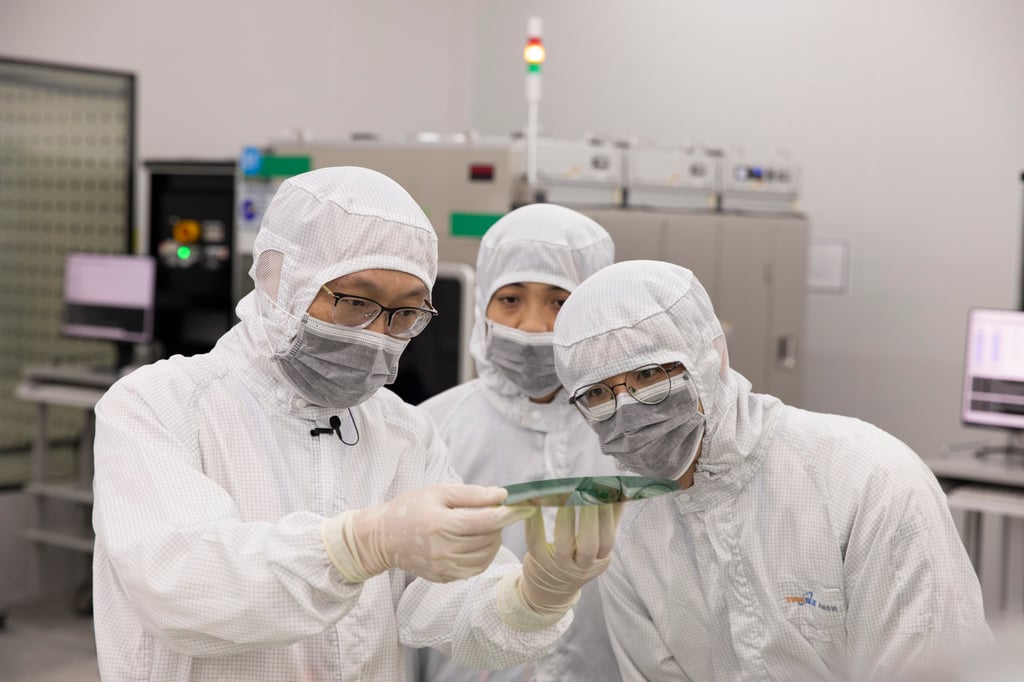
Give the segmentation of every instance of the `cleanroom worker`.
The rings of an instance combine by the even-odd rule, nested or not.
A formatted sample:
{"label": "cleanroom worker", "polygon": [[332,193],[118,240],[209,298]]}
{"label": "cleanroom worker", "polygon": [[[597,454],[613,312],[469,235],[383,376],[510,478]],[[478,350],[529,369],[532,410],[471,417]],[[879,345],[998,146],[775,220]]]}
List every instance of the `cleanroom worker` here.
{"label": "cleanroom worker", "polygon": [[616,558],[601,582],[607,621],[623,675],[626,680],[891,680],[945,650],[989,638],[977,579],[951,519],[943,493],[925,463],[903,443],[874,426],[853,418],[815,413],[788,406],[771,396],[753,393],[750,382],[730,367],[726,340],[706,291],[689,270],[660,261],[631,261],[610,266],[587,279],[568,299],[556,320],[554,344],[557,373],[608,454],[637,474],[678,480],[680,491],[625,508]]}
{"label": "cleanroom worker", "polygon": [[[476,313],[470,347],[478,378],[451,388],[421,404],[435,420],[441,437],[449,447],[451,465],[468,484],[497,485],[556,478],[622,474],[612,459],[602,454],[595,435],[571,404],[555,372],[552,341],[555,318],[567,297],[585,278],[614,261],[614,244],[605,230],[593,220],[568,208],[550,204],[532,204],[512,210],[490,227],[481,240],[476,269]],[[571,628],[544,657],[531,664],[483,675],[480,671],[457,665],[435,649],[420,650],[418,678],[421,682],[583,680],[594,682],[620,679],[604,621],[596,582],[584,588]],[[507,529],[503,544],[523,559],[528,549],[521,527]],[[549,532],[554,528],[555,509],[545,509]]]}
{"label": "cleanroom worker", "polygon": [[327,168],[285,180],[268,207],[254,244],[252,275],[256,288],[237,305],[239,321],[208,354],[164,360],[131,373],[110,389],[96,406],[94,607],[98,660],[103,679],[214,680],[400,679],[403,674],[403,646],[433,645],[464,664],[500,669],[539,657],[570,624],[569,610],[581,587],[606,566],[615,534],[612,515],[581,515],[579,532],[542,545],[525,569],[500,545],[501,529],[517,519],[518,510],[500,506],[505,489],[463,485],[448,466],[446,450],[428,415],[381,387],[394,380],[402,349],[436,314],[429,301],[437,263],[436,234],[415,201],[387,176],[361,168]]}

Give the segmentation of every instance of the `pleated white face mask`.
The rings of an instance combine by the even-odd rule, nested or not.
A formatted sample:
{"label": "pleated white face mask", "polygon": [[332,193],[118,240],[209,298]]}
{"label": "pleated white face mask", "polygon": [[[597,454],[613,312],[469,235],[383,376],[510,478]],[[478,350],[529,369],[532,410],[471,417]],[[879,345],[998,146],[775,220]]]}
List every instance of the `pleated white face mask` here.
{"label": "pleated white face mask", "polygon": [[486,358],[506,378],[531,398],[542,398],[548,396],[560,387],[561,383],[556,374],[554,362],[553,333],[527,332],[487,320]]}
{"label": "pleated white face mask", "polygon": [[408,341],[364,329],[348,328],[321,321],[306,314],[303,318],[296,338],[286,353],[273,356],[285,377],[297,392],[311,404],[326,407],[348,408],[363,402],[384,385],[393,383],[397,375],[399,359]]}

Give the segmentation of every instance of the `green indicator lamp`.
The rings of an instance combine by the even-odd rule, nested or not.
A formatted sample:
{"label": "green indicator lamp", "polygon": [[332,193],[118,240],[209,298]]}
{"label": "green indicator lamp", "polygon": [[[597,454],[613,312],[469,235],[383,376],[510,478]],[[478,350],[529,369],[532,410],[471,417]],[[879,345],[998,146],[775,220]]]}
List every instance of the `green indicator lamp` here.
{"label": "green indicator lamp", "polygon": [[540,72],[541,66],[545,60],[546,53],[539,36],[530,36],[524,51],[524,60],[526,61],[528,72]]}

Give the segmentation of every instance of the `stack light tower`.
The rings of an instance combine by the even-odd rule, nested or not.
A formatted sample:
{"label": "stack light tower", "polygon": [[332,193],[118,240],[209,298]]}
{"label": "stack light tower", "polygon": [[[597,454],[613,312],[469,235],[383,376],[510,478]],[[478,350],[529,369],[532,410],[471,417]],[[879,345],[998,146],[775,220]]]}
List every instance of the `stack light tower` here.
{"label": "stack light tower", "polygon": [[528,108],[528,117],[526,133],[527,155],[527,179],[529,187],[535,192],[537,184],[537,146],[538,124],[538,108],[542,93],[542,67],[546,54],[542,41],[542,22],[540,17],[529,17],[527,31],[527,43],[524,49],[524,59],[526,63],[526,97]]}

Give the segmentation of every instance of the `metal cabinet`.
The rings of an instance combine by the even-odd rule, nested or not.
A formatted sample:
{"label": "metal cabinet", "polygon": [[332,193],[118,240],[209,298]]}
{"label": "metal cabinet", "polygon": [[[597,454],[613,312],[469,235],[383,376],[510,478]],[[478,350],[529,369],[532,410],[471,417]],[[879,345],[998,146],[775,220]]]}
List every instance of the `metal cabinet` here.
{"label": "metal cabinet", "polygon": [[618,209],[582,209],[581,211],[597,222],[608,231],[615,243],[616,261],[651,259],[663,251],[665,242],[665,224],[664,215],[639,211],[626,211]]}
{"label": "metal cabinet", "polygon": [[804,334],[805,289],[808,233],[807,221],[799,217],[764,217],[721,215],[718,219],[721,240],[718,277],[713,301],[719,316],[727,330],[731,365],[751,380],[755,391],[770,393],[791,404],[799,405],[801,398],[802,341]]}
{"label": "metal cabinet", "polygon": [[755,391],[774,394],[789,404],[801,404],[801,362],[804,321],[808,223],[802,216],[756,216],[716,213],[677,213],[620,209],[582,211],[607,228],[616,244],[616,261],[650,259],[672,262],[691,269],[708,292],[727,335],[731,366],[752,381]]}
{"label": "metal cabinet", "polygon": [[337,166],[363,166],[384,173],[400,184],[420,205],[437,231],[440,260],[459,262],[475,267],[480,238],[489,226],[523,199],[523,157],[518,149],[504,141],[481,140],[473,142],[454,143],[442,141],[428,144],[373,142],[306,144],[276,144],[271,148],[275,154],[309,156],[314,168]]}
{"label": "metal cabinet", "polygon": [[[805,286],[809,231],[806,217],[788,213],[752,213],[602,206],[570,206],[596,219],[616,241],[616,260],[652,259],[673,262],[691,269],[707,290],[726,331],[731,365],[751,381],[755,391],[770,393],[797,407],[801,404],[802,345],[806,299]],[[355,164],[379,170],[396,180],[419,202],[438,232],[439,259],[475,266],[480,237],[495,220],[528,197],[522,182],[523,159],[519,149],[505,141],[484,140],[459,143],[301,143],[273,145],[274,154],[309,156],[312,168]]]}

